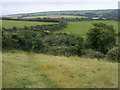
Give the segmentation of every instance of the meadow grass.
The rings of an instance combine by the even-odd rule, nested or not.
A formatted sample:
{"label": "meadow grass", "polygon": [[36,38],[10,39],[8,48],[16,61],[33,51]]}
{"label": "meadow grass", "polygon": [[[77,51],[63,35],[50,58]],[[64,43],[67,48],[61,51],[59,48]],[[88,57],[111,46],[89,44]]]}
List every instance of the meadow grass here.
{"label": "meadow grass", "polygon": [[55,32],[56,33],[62,32],[74,34],[78,34],[84,36],[86,36],[86,32],[87,33],[89,29],[93,27],[92,23],[96,23],[94,22],[100,23],[104,23],[109,25],[113,25],[115,30],[116,30],[117,33],[118,31],[118,22],[116,21],[82,21],[78,22],[68,22],[68,26],[62,30]]}
{"label": "meadow grass", "polygon": [[18,21],[6,20],[2,20],[2,26],[6,28],[13,28],[11,27],[16,26],[18,28],[23,28],[24,26],[28,26],[28,27],[37,25],[41,25],[50,24],[54,24],[54,22],[41,22],[27,21]]}
{"label": "meadow grass", "polygon": [[118,86],[118,63],[114,62],[110,62],[105,60],[99,60],[95,59],[83,58],[73,56],[69,57],[59,56],[46,55],[42,54],[26,53],[26,52],[19,51],[14,53],[8,52],[3,52],[3,79],[2,77],[3,83],[3,88],[27,88],[117,88]]}

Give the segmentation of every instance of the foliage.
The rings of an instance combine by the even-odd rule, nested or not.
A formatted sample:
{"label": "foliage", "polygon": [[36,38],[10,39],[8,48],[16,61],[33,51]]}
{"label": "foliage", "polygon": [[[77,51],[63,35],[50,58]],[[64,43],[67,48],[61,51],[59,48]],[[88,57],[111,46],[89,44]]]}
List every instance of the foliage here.
{"label": "foliage", "polygon": [[100,52],[90,49],[83,49],[82,52],[82,57],[93,58],[98,58],[96,59],[104,58],[104,54]]}
{"label": "foliage", "polygon": [[114,48],[112,47],[116,44],[116,40],[115,29],[114,31],[113,26],[101,23],[94,23],[93,26],[94,24],[94,28],[91,28],[87,34],[87,38],[89,43],[90,43],[92,49],[99,51],[103,53],[107,53],[108,50],[112,48]]}
{"label": "foliage", "polygon": [[47,45],[56,46],[56,45],[59,46],[57,45],[69,46],[73,46],[77,45],[75,44],[79,42],[78,39],[82,37],[76,35],[63,33],[59,33],[61,34],[56,34],[50,35],[44,38],[44,42],[47,43],[49,44]]}
{"label": "foliage", "polygon": [[20,49],[21,45],[22,47],[21,37],[16,33],[12,33],[12,34],[7,32],[3,32],[2,37],[2,46],[3,50],[5,50],[9,49],[7,50],[11,49],[9,50],[16,49]]}
{"label": "foliage", "polygon": [[[48,36],[44,38],[44,40],[43,40],[46,44],[48,44],[49,46],[55,46],[57,48],[57,47],[60,47],[60,49],[59,52],[64,54],[64,53],[67,53],[69,51],[69,52],[71,55],[81,55],[81,50],[83,48],[83,38],[77,35],[73,35],[73,34],[66,34],[67,33],[55,34],[55,35]],[[66,47],[69,47],[67,49],[69,49],[68,51],[66,51]],[[60,52],[60,50],[62,50],[62,52]],[[62,48],[64,49],[62,50]],[[54,50],[54,47],[53,50]],[[63,53],[64,50],[64,53]],[[63,46],[61,47],[61,46]],[[56,46],[57,46],[57,47]],[[65,48],[64,48],[65,47]],[[52,51],[52,50],[51,51]],[[53,53],[54,53],[54,52]]]}
{"label": "foliage", "polygon": [[31,51],[33,51],[39,53],[43,52],[44,48],[44,46],[41,34],[37,34],[34,38],[32,42],[33,45]]}
{"label": "foliage", "polygon": [[71,56],[72,54],[70,50],[71,50],[71,48],[66,46],[49,46],[48,52],[45,53],[51,54],[57,56],[55,55],[62,56]]}
{"label": "foliage", "polygon": [[108,54],[107,52],[106,57],[108,60],[120,62],[120,45],[119,47],[115,47],[108,51]]}
{"label": "foliage", "polygon": [[[31,26],[30,27],[28,26],[27,25],[21,28],[19,28],[16,26],[13,27],[9,29],[7,29],[4,27],[2,27],[3,31],[3,38],[2,36],[3,42],[3,50],[12,50],[17,49],[26,51],[30,52],[41,53],[46,53],[56,55],[72,56],[70,55],[80,56],[83,54],[87,57],[94,57],[101,58],[104,56],[100,53],[101,52],[102,52],[105,53],[114,46],[115,43],[113,38],[115,30],[114,30],[112,26],[100,23],[100,24],[95,23],[93,24],[95,28],[91,29],[91,32],[94,31],[94,33],[88,35],[91,36],[95,36],[93,37],[92,37],[91,41],[98,42],[94,44],[92,44],[91,43],[89,39],[87,42],[86,39],[86,37],[84,37],[85,39],[82,39],[84,38],[80,36],[75,34],[59,33],[53,33],[50,31],[61,30],[62,28],[66,28],[67,23],[63,21],[59,21],[58,24],[41,25]],[[78,23],[82,25],[81,30],[78,30],[81,34],[81,36],[83,31],[85,33],[84,29],[86,28],[87,29],[84,24],[87,23],[89,27],[93,21],[88,23],[86,22],[77,22],[74,24]],[[75,26],[74,27],[70,29],[75,30],[76,27],[78,28],[80,27]],[[94,50],[86,50],[90,48],[93,48]],[[85,28],[82,30],[83,26]],[[74,31],[74,32],[78,34],[76,31]],[[99,44],[98,45],[94,46],[96,45],[95,44]],[[99,51],[101,51],[100,52],[96,52]],[[37,18],[36,20],[38,20]],[[96,22],[98,22],[97,20]],[[102,22],[101,20],[100,22]],[[86,52],[88,51],[88,53]],[[108,40],[109,39],[111,40]],[[113,43],[110,43],[111,42]],[[89,56],[90,55],[92,56]]]}

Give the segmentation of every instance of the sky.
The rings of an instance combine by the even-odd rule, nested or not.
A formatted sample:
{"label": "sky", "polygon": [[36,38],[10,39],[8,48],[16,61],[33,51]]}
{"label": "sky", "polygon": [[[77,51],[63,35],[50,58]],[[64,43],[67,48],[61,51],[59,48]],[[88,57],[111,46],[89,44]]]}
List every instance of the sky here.
{"label": "sky", "polygon": [[69,10],[91,10],[106,9],[116,9],[118,8],[118,4],[119,0],[0,0],[0,15],[8,15],[12,14],[25,13],[37,12],[50,11],[54,11]]}

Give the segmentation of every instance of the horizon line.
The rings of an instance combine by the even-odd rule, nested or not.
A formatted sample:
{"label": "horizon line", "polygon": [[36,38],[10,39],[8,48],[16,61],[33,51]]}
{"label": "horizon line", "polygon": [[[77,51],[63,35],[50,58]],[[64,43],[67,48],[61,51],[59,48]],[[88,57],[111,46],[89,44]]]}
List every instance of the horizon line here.
{"label": "horizon line", "polygon": [[53,11],[55,10],[51,11],[40,11],[32,12],[20,13],[10,14],[4,15],[0,15],[1,16],[6,16],[13,15],[26,14],[38,13],[49,12],[54,12],[67,11],[85,11],[89,10],[87,11],[98,10],[114,10],[115,9],[116,10],[117,9],[119,8],[116,8],[116,9],[115,8],[110,8],[112,9],[91,9],[79,10],[57,10]]}

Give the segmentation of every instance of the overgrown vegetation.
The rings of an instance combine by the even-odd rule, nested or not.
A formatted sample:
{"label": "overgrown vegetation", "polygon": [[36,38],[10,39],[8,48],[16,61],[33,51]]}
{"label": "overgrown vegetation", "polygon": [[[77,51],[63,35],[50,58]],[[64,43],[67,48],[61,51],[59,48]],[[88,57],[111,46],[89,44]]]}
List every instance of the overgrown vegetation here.
{"label": "overgrown vegetation", "polygon": [[120,46],[116,47],[115,47],[111,49],[110,49],[106,55],[106,59],[113,61],[116,61],[120,63]]}
{"label": "overgrown vegetation", "polygon": [[[66,27],[67,26],[67,22],[63,21],[59,20],[61,21],[58,21],[58,24],[40,25],[28,27],[26,25],[23,29],[22,27],[23,30],[19,30],[19,28],[15,27],[11,28],[11,30],[3,27],[3,50],[13,50],[15,49],[20,50],[24,50],[29,52],[42,53],[57,55],[72,56],[81,56],[93,58],[104,58],[105,54],[116,45],[116,32],[113,27],[113,26],[101,23],[93,23],[93,28],[88,31],[87,35],[87,39],[75,34],[59,33],[54,34],[53,31],[60,30]],[[39,19],[32,19],[35,21],[39,21]],[[47,20],[50,21],[51,19]],[[54,21],[57,20],[56,18]]]}
{"label": "overgrown vegetation", "polygon": [[82,56],[88,58],[92,58],[103,59],[104,58],[104,54],[98,51],[97,51],[90,49],[83,49],[82,54]]}
{"label": "overgrown vegetation", "polygon": [[115,46],[116,42],[116,38],[115,31],[113,27],[114,26],[104,24],[102,23],[94,23],[93,26],[94,24],[94,28],[90,29],[88,33],[87,32],[88,39],[87,37],[89,44],[90,44],[92,49],[99,51],[105,54],[105,53],[109,52],[107,51],[109,50]]}
{"label": "overgrown vegetation", "polygon": [[[120,49],[116,40],[118,35],[114,29],[114,27],[110,25],[112,22],[108,24],[99,23],[95,23],[94,22],[92,26],[90,21],[86,24],[83,22],[75,22],[74,27],[75,28],[67,28],[67,23],[70,27],[71,24],[64,21],[66,19],[42,19],[33,19],[33,22],[37,21],[38,23],[42,20],[46,23],[45,21],[52,23],[48,25],[33,25],[27,26],[27,23],[25,26],[21,27],[14,26],[10,28],[3,27],[2,36],[3,61],[3,88],[118,88],[118,63],[116,63],[120,61]],[[75,33],[66,33],[62,32],[64,29],[68,29],[68,32],[72,31]],[[117,26],[115,21],[115,23],[111,24]],[[17,19],[13,20],[10,21],[17,21]],[[24,19],[18,19],[19,21]],[[30,22],[26,20],[25,22]],[[76,26],[80,24],[80,26]],[[61,30],[61,33],[59,31]],[[114,62],[109,61],[115,61]]]}

